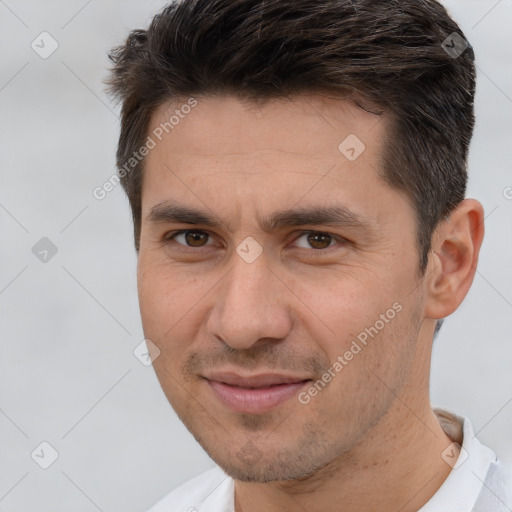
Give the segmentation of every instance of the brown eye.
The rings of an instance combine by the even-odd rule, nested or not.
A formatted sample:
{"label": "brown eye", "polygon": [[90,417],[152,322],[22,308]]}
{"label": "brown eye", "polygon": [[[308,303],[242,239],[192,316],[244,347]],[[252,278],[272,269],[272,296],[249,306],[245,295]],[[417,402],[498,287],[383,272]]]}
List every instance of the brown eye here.
{"label": "brown eye", "polygon": [[189,245],[193,247],[199,247],[204,245],[208,238],[207,234],[203,232],[191,231],[189,231],[185,233],[185,239],[188,245]]}
{"label": "brown eye", "polygon": [[313,232],[306,235],[307,237],[307,241],[310,246],[315,249],[324,249],[328,248],[331,244],[333,240],[332,236],[326,233]]}
{"label": "brown eye", "polygon": [[189,247],[198,248],[203,247],[207,245],[212,245],[208,243],[210,236],[208,233],[202,231],[194,230],[185,230],[177,232],[170,237],[169,236],[169,240],[176,241],[180,245],[184,245]]}
{"label": "brown eye", "polygon": [[328,233],[316,231],[306,231],[301,234],[295,241],[295,245],[303,249],[309,249],[320,250],[327,249],[333,245],[335,245],[335,237]]}
{"label": "brown eye", "polygon": [[292,253],[301,258],[305,261],[310,260],[318,262],[322,261],[326,263],[326,258],[332,260],[335,254],[338,261],[341,256],[345,254],[350,242],[342,236],[331,234],[327,232],[310,230],[306,231],[302,231],[293,241],[291,248],[294,252]]}

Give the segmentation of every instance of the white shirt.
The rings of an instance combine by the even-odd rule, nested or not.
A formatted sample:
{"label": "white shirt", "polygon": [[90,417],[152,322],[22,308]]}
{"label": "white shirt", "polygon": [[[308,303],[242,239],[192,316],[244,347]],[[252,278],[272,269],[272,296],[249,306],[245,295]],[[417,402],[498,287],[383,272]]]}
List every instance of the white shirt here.
{"label": "white shirt", "polygon": [[[493,451],[481,444],[475,437],[470,420],[438,409],[434,411],[447,435],[453,440],[462,439],[462,448],[450,474],[436,493],[418,512],[512,512],[512,466],[499,461]],[[173,491],[151,508],[148,512],[234,512],[234,480],[223,472],[218,466],[188,481]],[[448,449],[445,460],[449,460],[450,450]]]}

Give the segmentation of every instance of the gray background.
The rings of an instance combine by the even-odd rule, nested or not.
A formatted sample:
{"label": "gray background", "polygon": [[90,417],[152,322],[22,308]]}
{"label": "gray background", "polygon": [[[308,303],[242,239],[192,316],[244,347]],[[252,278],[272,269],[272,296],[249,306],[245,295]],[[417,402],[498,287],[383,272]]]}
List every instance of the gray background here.
{"label": "gray background", "polygon": [[[91,193],[112,175],[118,132],[117,111],[106,98],[102,82],[109,64],[106,54],[110,47],[123,41],[129,29],[145,27],[153,14],[164,5],[164,1],[0,0],[0,168],[1,172],[0,213],[2,240],[0,275],[0,512],[44,512],[143,511],[177,484],[213,465],[168,406],[152,370],[133,356],[133,350],[143,339],[136,294],[135,259],[128,204],[119,186],[100,202]],[[487,232],[475,283],[462,307],[445,323],[433,350],[432,403],[471,417],[480,439],[502,456],[512,460],[512,374],[510,367],[512,352],[512,199],[512,133],[512,0],[455,0],[445,2],[475,49],[478,69],[477,125],[471,151],[469,196],[479,198],[485,207]],[[43,440],[53,445],[60,457],[45,471],[30,456]],[[49,32],[60,47],[44,60],[30,46],[43,30]],[[59,251],[45,263],[36,258],[31,249],[43,237],[48,237]],[[45,448],[36,450],[41,462],[50,455]]]}

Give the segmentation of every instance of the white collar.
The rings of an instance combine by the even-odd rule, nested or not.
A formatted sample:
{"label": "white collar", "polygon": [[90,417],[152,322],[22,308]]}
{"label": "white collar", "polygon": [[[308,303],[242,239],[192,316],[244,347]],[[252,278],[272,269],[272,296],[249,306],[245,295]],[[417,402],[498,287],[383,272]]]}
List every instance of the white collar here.
{"label": "white collar", "polygon": [[[446,411],[435,410],[436,415],[442,416],[444,421],[440,421],[448,436],[453,438],[443,424],[451,418],[453,422],[457,422],[462,428],[462,447],[459,457],[453,465],[453,469],[437,492],[418,512],[437,512],[444,511],[471,512],[483,487],[486,476],[490,466],[496,459],[495,453],[487,447],[482,445],[475,436],[471,422],[468,418],[462,418]],[[445,460],[449,460],[450,447],[445,453]]]}
{"label": "white collar", "polygon": [[[483,489],[487,474],[492,463],[496,462],[496,456],[493,451],[481,444],[475,436],[472,425],[469,419],[460,417],[450,412],[439,409],[434,409],[435,414],[448,437],[458,444],[463,443],[459,456],[455,462],[451,461],[453,468],[444,482],[435,494],[418,512],[469,512],[473,511],[479,495]],[[234,508],[234,480],[218,468],[207,473],[216,477],[210,483],[210,489],[205,497],[201,501],[200,512],[232,512]],[[445,460],[449,460],[450,448],[446,447]],[[188,510],[196,510],[192,507]],[[155,512],[162,509],[154,509]]]}

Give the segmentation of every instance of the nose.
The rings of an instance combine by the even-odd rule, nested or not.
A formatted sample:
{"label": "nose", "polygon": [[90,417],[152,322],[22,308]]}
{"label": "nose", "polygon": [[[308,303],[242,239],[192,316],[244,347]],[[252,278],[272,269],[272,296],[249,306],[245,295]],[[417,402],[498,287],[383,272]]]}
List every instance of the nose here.
{"label": "nose", "polygon": [[248,263],[234,253],[232,268],[221,282],[215,294],[215,301],[207,325],[208,334],[212,337],[221,340],[232,348],[239,349],[247,349],[257,345],[284,339],[290,331],[292,326],[289,296],[290,292],[276,274],[267,266],[266,259],[262,253],[253,263]]}

